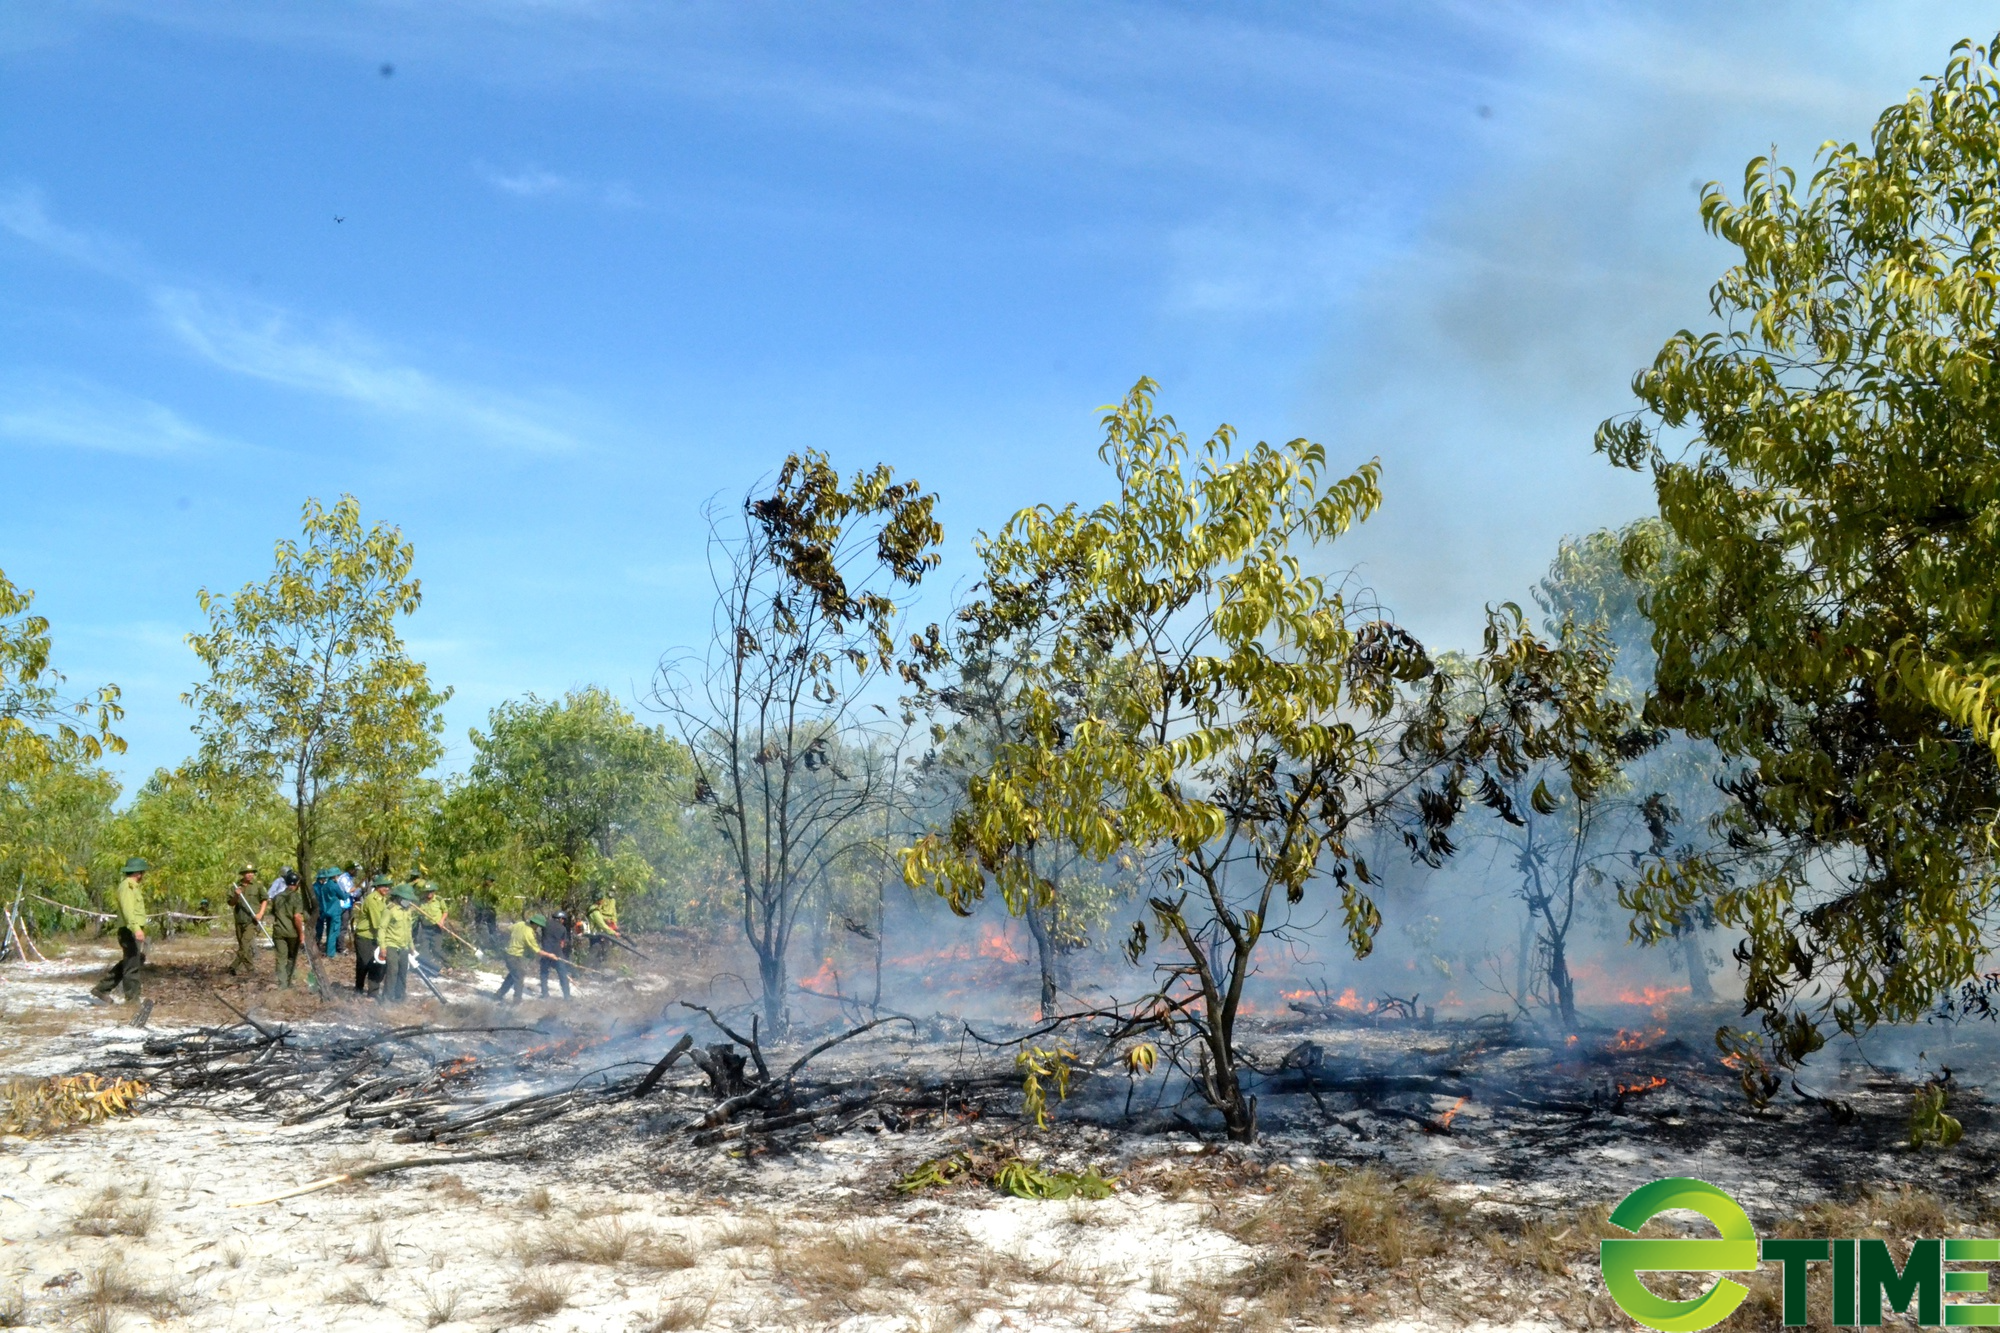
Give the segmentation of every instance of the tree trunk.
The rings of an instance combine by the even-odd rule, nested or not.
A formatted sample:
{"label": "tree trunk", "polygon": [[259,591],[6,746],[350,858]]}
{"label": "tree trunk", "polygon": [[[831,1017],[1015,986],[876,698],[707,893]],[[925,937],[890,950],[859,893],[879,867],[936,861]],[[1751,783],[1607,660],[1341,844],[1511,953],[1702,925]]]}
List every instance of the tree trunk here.
{"label": "tree trunk", "polygon": [[1056,1012],[1058,983],[1057,972],[1058,958],[1053,935],[1043,916],[1044,908],[1031,902],[1023,914],[1037,948],[1040,987],[1039,1010],[1038,1017],[1043,1020],[1051,1019]]}
{"label": "tree trunk", "polygon": [[758,948],[758,957],[766,1030],[773,1035],[781,1034],[786,1030],[785,1015],[786,966],[783,947],[773,949]]}
{"label": "tree trunk", "polygon": [[1549,942],[1550,948],[1549,979],[1553,988],[1564,1027],[1571,1030],[1575,1029],[1576,1021],[1573,979],[1567,966],[1565,941],[1559,936],[1552,936]]}
{"label": "tree trunk", "polygon": [[1715,997],[1701,943],[1699,931],[1689,928],[1681,934],[1679,941],[1691,989],[1691,999],[1694,1003],[1706,1005],[1714,1003]]}

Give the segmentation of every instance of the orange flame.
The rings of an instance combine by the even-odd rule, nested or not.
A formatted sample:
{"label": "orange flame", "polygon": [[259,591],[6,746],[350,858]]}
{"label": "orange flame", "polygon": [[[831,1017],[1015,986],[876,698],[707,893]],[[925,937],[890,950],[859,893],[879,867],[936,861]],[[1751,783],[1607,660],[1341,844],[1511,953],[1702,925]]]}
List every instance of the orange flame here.
{"label": "orange flame", "polygon": [[838,993],[838,978],[832,958],[827,958],[813,975],[800,983],[804,988],[830,993]]}
{"label": "orange flame", "polygon": [[1449,1128],[1453,1120],[1469,1099],[1462,1096],[1440,1119],[1439,1123],[1442,1127]]}
{"label": "orange flame", "polygon": [[1607,1046],[1607,1050],[1613,1052],[1630,1052],[1644,1049],[1666,1034],[1662,1026],[1641,1032],[1620,1028],[1616,1036]]}
{"label": "orange flame", "polygon": [[1654,1076],[1643,1082],[1632,1084],[1617,1084],[1617,1091],[1619,1095],[1636,1095],[1652,1091],[1665,1085],[1668,1081],[1662,1076]]}
{"label": "orange flame", "polygon": [[1620,1003],[1645,1006],[1650,1008],[1664,1004],[1669,999],[1676,996],[1691,994],[1691,986],[1657,987],[1649,985],[1637,990],[1624,989],[1619,992],[1617,998]]}
{"label": "orange flame", "polygon": [[1028,961],[1027,955],[1017,949],[1006,932],[989,923],[982,930],[977,952],[980,956],[1012,963],[1023,963]]}

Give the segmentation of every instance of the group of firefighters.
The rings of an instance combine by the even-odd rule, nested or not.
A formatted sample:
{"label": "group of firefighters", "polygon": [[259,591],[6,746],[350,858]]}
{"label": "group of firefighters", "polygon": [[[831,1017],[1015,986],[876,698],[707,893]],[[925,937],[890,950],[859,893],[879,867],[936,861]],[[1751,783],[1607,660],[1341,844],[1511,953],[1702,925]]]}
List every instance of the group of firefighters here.
{"label": "group of firefighters", "polygon": [[[322,869],[308,888],[290,866],[263,887],[254,864],[244,864],[228,892],[237,941],[232,971],[241,976],[254,972],[254,944],[261,934],[275,951],[277,986],[288,989],[308,971],[313,985],[323,984],[317,956],[334,959],[346,948],[355,959],[354,991],[392,1004],[406,1000],[412,968],[426,985],[443,970],[443,941],[448,936],[481,955],[479,947],[451,927],[448,906],[420,872],[401,882],[379,873],[364,887],[359,864]],[[581,918],[567,911],[528,912],[508,931],[501,956],[508,970],[494,998],[524,998],[530,960],[538,963],[540,994],[547,998],[551,973],[569,999],[572,956],[580,942],[589,946],[594,966],[602,966],[614,942],[631,949],[619,930],[616,896],[606,889]],[[117,991],[127,1003],[140,1003],[147,919],[143,882],[151,866],[136,856],[125,864],[116,894],[114,919],[122,955],[91,992],[101,1002]],[[490,935],[498,925],[489,911],[481,915]]]}

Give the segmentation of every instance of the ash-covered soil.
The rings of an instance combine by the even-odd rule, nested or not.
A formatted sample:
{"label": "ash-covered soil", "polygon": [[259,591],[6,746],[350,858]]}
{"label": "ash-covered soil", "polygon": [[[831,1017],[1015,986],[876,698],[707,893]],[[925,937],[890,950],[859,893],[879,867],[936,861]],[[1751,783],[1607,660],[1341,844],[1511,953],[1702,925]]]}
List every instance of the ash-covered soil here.
{"label": "ash-covered soil", "polygon": [[[1721,1014],[1636,1008],[1568,1041],[1498,1019],[1376,1023],[1329,1011],[1259,1019],[1244,1038],[1259,1075],[1261,1142],[1249,1149],[1220,1143],[1210,1116],[1166,1073],[1131,1079],[1082,1032],[1068,1044],[1105,1072],[1081,1077],[1045,1132],[1023,1120],[1012,1046],[986,1046],[942,1015],[883,1026],[816,1056],[799,1081],[825,1115],[766,1133],[697,1141],[716,1102],[710,1079],[681,1060],[640,1098],[635,1084],[686,1033],[702,1048],[727,1042],[692,1000],[740,1030],[748,1010],[723,1008],[713,978],[728,961],[682,939],[579,985],[576,1000],[491,1005],[492,975],[456,970],[440,982],[446,998],[389,1009],[228,978],[223,941],[183,937],[156,950],[149,1026],[83,999],[108,952],[80,943],[60,962],[0,970],[5,1073],[139,1072],[155,1086],[136,1114],[46,1137],[0,1139],[0,1267],[28,1325],[144,1328],[1041,1329],[1627,1326],[1604,1298],[1593,1260],[1603,1211],[1632,1187],[1662,1175],[1697,1175],[1727,1188],[1766,1226],[1834,1200],[1880,1213],[1896,1182],[1919,1179],[1953,1225],[1979,1226],[1992,1210],[1991,1034],[1983,1028],[1927,1028],[1826,1054],[1763,1110],[1751,1107],[1712,1042]],[[1907,1146],[1910,1091],[1946,1068],[1965,1139],[1948,1151]],[[1095,1173],[1116,1183],[1110,1198],[1020,1199],[993,1189],[991,1178],[1016,1160],[1044,1172]],[[512,1153],[407,1171],[243,1207],[369,1162]],[[775,1069],[848,1025],[826,1004],[819,1019],[763,1053]],[[237,1086],[186,1077],[185,1051],[214,1045],[205,1067],[252,1069]],[[371,1078],[391,1091],[313,1113]],[[942,1186],[899,1188],[924,1163],[941,1163]],[[293,1061],[311,1077],[254,1073]],[[991,1040],[1020,1030],[974,1023]]]}

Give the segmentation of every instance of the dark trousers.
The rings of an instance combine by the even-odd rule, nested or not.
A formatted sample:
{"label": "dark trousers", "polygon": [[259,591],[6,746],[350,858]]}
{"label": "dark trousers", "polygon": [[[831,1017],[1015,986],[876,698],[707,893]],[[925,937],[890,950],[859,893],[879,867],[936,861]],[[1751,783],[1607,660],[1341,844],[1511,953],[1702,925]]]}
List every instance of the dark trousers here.
{"label": "dark trousers", "polygon": [[117,932],[122,955],[92,990],[98,996],[107,996],[115,989],[121,989],[124,1001],[135,1003],[141,999],[141,981],[145,960],[136,937],[131,930],[121,927]]}
{"label": "dark trousers", "polygon": [[552,971],[559,980],[562,994],[565,999],[570,998],[569,966],[562,962],[542,957],[539,961],[539,975],[540,995],[545,998],[549,993],[549,979]]}
{"label": "dark trousers", "polygon": [[354,936],[354,948],[356,963],[355,989],[357,993],[377,994],[381,988],[386,964],[374,962],[378,943],[376,939],[358,935]]}
{"label": "dark trousers", "polygon": [[525,998],[525,979],[527,972],[527,958],[523,956],[505,955],[504,959],[507,969],[507,974],[496,993],[495,999],[505,1000],[511,991],[515,999]]}
{"label": "dark trousers", "polygon": [[590,950],[592,965],[602,967],[607,963],[612,947],[611,939],[607,933],[597,932],[590,935]]}
{"label": "dark trousers", "polygon": [[411,953],[408,949],[397,947],[386,948],[387,960],[383,967],[380,999],[386,1003],[401,1003],[406,999]]}
{"label": "dark trousers", "polygon": [[276,980],[279,988],[290,988],[301,969],[302,942],[299,938],[273,934],[273,940],[276,969]]}
{"label": "dark trousers", "polygon": [[258,930],[254,918],[244,916],[239,912],[235,917],[236,950],[231,970],[238,975],[248,975],[254,972],[254,945]]}
{"label": "dark trousers", "polygon": [[443,968],[443,931],[438,927],[421,922],[416,925],[414,941],[416,960],[434,974]]}

